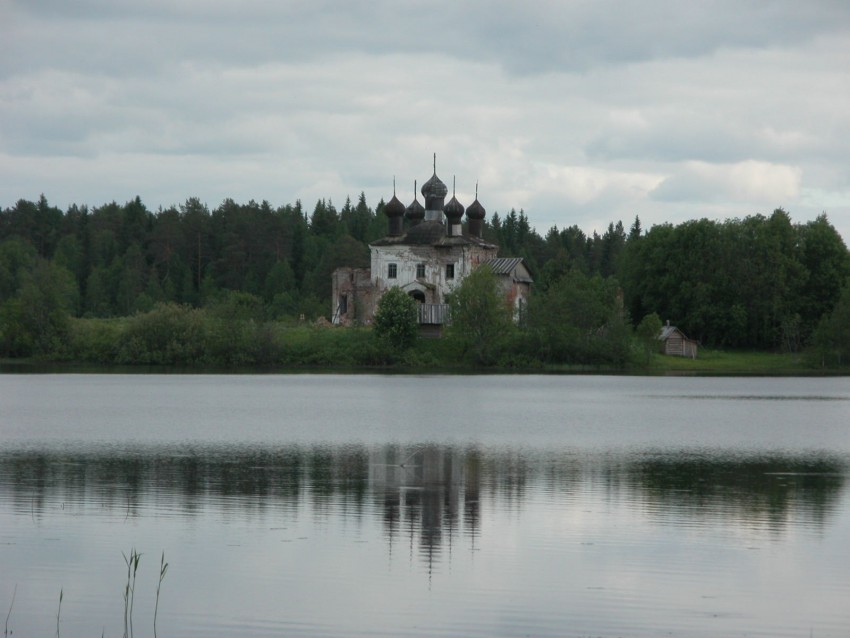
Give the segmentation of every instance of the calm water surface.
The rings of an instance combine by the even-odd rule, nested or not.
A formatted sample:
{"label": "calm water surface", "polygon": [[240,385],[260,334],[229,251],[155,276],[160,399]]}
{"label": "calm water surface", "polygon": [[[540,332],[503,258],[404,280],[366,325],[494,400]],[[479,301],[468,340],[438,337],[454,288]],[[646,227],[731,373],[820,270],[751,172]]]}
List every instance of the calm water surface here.
{"label": "calm water surface", "polygon": [[122,554],[139,551],[132,635],[152,636],[161,555],[170,564],[160,594],[157,636],[701,636],[842,637],[850,635],[850,379],[654,378],[587,376],[88,375],[0,375],[0,610],[12,637],[56,636],[58,615],[61,636],[123,636],[127,569]]}

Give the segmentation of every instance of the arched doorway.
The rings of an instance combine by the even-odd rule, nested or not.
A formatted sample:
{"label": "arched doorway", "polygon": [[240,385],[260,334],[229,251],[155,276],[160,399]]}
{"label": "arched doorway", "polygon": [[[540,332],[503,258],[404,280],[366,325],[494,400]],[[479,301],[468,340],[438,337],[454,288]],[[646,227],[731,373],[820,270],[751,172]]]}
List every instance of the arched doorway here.
{"label": "arched doorway", "polygon": [[419,290],[411,290],[408,294],[415,300],[419,303],[425,303],[425,295],[423,291]]}

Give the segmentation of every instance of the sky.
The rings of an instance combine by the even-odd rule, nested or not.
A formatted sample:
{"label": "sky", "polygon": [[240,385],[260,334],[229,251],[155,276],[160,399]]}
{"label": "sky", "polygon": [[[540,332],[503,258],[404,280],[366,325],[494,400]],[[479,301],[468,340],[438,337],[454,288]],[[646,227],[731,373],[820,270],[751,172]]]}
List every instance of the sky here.
{"label": "sky", "polygon": [[437,174],[466,206],[477,196],[489,215],[523,209],[538,232],[576,225],[589,235],[621,220],[627,229],[638,215],[643,227],[706,218],[720,221],[784,209],[801,224],[825,212],[846,241],[850,241],[850,3],[845,0],[710,0],[686,3],[679,0],[443,1],[369,0],[0,0],[0,208],[43,194],[53,206],[120,204],[138,196],[154,212],[196,197],[213,209],[227,197],[241,203],[266,200],[274,207],[301,201],[309,212],[321,197],[338,206],[364,192],[371,207],[396,193],[406,205],[432,173],[435,152]]}

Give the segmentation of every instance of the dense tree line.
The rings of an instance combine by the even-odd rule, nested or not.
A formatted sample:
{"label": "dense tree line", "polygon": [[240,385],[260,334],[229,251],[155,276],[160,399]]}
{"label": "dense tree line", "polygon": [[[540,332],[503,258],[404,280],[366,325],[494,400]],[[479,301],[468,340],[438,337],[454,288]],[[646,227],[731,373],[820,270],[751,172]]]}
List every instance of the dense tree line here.
{"label": "dense tree line", "polygon": [[702,219],[675,225],[662,223],[644,232],[637,217],[627,233],[621,222],[611,223],[603,234],[587,235],[575,225],[560,230],[552,227],[543,238],[531,229],[523,212],[493,219],[488,235],[510,254],[524,257],[535,276],[535,295],[546,297],[570,272],[617,282],[608,284],[621,290],[625,314],[634,327],[652,312],[678,326],[687,334],[708,346],[793,351],[816,344],[818,324],[832,313],[850,277],[850,254],[845,243],[824,214],[805,224],[794,224],[786,211],[777,208],[770,216],[756,215],[721,222]]}
{"label": "dense tree line", "polygon": [[[268,202],[240,204],[228,199],[212,210],[193,197],[180,206],[150,212],[138,197],[122,205],[113,202],[96,208],[74,205],[62,212],[43,197],[0,210],[0,356],[18,356],[54,352],[81,324],[71,319],[133,317],[178,308],[203,310],[205,339],[214,332],[212,324],[237,317],[257,323],[327,316],[330,311],[330,274],[337,266],[369,266],[369,242],[387,234],[382,201],[372,210],[362,193],[355,204],[349,198],[339,210],[328,200],[318,200],[310,213],[299,203],[273,208]],[[843,241],[824,215],[804,224],[794,224],[784,210],[720,222],[701,219],[677,225],[661,224],[644,231],[636,217],[628,232],[621,222],[611,223],[604,233],[587,235],[575,225],[538,234],[523,210],[491,215],[485,226],[485,238],[501,246],[500,254],[523,257],[535,279],[535,294],[522,332],[523,354],[540,361],[622,360],[624,334],[650,314],[670,320],[692,337],[710,346],[794,351],[815,344],[824,352],[846,352],[834,340],[845,307],[837,304],[850,276],[850,256]],[[493,350],[466,343],[483,363],[498,359]]]}
{"label": "dense tree line", "polygon": [[38,202],[21,201],[0,213],[0,242],[14,238],[22,239],[33,248],[37,256],[68,270],[74,277],[80,295],[74,313],[85,316],[122,316],[151,308],[156,301],[172,301],[201,307],[223,289],[245,292],[263,299],[277,315],[324,312],[330,285],[329,273],[340,264],[368,265],[368,242],[384,234],[384,228],[362,195],[355,206],[348,200],[339,212],[330,201],[319,200],[309,216],[299,202],[274,209],[266,202],[240,205],[229,199],[211,211],[197,199],[190,199],[183,205],[151,213],[138,197],[121,206],[115,202],[94,208],[71,206],[64,214],[41,197]]}
{"label": "dense tree line", "polygon": [[91,209],[74,205],[64,213],[41,197],[36,203],[24,200],[0,212],[0,313],[5,325],[4,353],[22,354],[43,349],[25,334],[24,322],[35,303],[33,287],[50,296],[49,308],[58,304],[70,317],[118,317],[148,311],[159,303],[177,303],[195,307],[208,307],[234,291],[252,296],[263,308],[266,318],[316,317],[327,313],[330,306],[330,273],[340,265],[369,266],[368,242],[385,234],[383,220],[368,206],[362,194],[355,205],[348,199],[339,211],[330,200],[319,200],[310,215],[298,203],[274,209],[267,202],[240,204],[228,199],[212,211],[194,197],[181,206],[153,212],[148,210],[138,197],[121,206],[115,202]]}
{"label": "dense tree line", "polygon": [[850,275],[850,258],[846,245],[824,215],[806,224],[793,225],[788,214],[780,208],[768,217],[760,215],[718,222],[701,219],[676,226],[666,225],[655,226],[646,234],[628,240],[621,256],[620,277],[631,316],[636,319],[653,312],[673,321],[690,336],[708,345],[794,351],[809,343],[818,322],[832,311]]}

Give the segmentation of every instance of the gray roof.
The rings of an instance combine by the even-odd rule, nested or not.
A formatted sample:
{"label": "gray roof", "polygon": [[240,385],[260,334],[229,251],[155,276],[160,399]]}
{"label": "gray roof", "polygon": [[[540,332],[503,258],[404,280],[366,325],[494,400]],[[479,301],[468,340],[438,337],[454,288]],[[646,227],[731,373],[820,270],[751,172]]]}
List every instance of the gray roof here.
{"label": "gray roof", "polygon": [[[502,257],[500,258],[493,258],[482,262],[490,267],[493,273],[497,275],[512,276],[516,276],[517,280],[523,282],[534,283],[530,276],[527,276],[527,268],[525,268],[522,258],[514,257]],[[515,272],[517,268],[522,265],[526,274],[520,274]]]}
{"label": "gray roof", "polygon": [[658,337],[659,340],[664,341],[671,337],[676,333],[678,333],[685,339],[689,339],[681,330],[674,326],[668,324],[663,326],[661,331]]}
{"label": "gray roof", "polygon": [[462,236],[447,236],[445,223],[441,221],[428,220],[411,227],[402,236],[389,236],[376,240],[370,244],[374,246],[409,245],[450,246],[473,244],[488,247],[496,247],[482,239],[475,236],[466,234]]}

